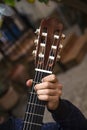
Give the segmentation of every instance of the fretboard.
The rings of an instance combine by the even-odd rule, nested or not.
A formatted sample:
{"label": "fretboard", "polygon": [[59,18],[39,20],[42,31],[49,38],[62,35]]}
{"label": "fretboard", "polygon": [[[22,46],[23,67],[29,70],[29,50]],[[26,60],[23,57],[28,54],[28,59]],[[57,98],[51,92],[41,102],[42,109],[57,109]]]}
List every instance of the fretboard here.
{"label": "fretboard", "polygon": [[47,72],[38,72],[40,71],[36,72],[33,84],[32,85],[32,89],[28,96],[28,100],[25,114],[24,121],[23,130],[41,130],[43,119],[45,108],[45,102],[38,99],[37,96],[37,95],[34,89],[35,84],[36,84],[40,83],[42,78],[50,74],[46,73]]}

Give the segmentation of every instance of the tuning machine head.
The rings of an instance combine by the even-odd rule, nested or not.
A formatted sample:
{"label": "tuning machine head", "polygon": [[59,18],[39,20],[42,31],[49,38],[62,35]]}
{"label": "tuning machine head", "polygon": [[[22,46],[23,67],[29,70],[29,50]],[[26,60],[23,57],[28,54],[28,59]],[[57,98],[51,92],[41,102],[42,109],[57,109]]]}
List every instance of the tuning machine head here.
{"label": "tuning machine head", "polygon": [[60,60],[61,56],[58,54],[57,56],[57,60]]}
{"label": "tuning machine head", "polygon": [[63,47],[63,45],[61,43],[59,46],[59,49],[62,49]]}
{"label": "tuning machine head", "polygon": [[33,50],[32,54],[35,58],[36,54],[36,50]]}
{"label": "tuning machine head", "polygon": [[35,46],[39,45],[38,44],[38,39],[35,39],[34,42]]}
{"label": "tuning machine head", "polygon": [[65,34],[62,34],[61,38],[64,40],[65,38]]}
{"label": "tuning machine head", "polygon": [[40,33],[40,29],[36,29],[35,34],[39,34]]}

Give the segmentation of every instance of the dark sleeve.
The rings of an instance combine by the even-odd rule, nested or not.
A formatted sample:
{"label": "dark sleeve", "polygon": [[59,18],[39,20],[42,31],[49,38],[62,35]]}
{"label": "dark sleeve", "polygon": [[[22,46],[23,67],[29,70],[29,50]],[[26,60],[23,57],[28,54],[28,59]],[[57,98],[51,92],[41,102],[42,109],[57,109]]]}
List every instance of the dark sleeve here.
{"label": "dark sleeve", "polygon": [[55,121],[60,123],[60,124],[64,129],[65,130],[69,129],[70,130],[87,130],[87,120],[84,116],[79,109],[70,102],[66,100],[61,99],[60,102],[59,107],[54,111],[49,111],[51,112],[53,117]]}
{"label": "dark sleeve", "polygon": [[0,130],[22,130],[23,121],[21,119],[17,119],[12,117],[8,117],[10,118],[2,124],[0,124]]}

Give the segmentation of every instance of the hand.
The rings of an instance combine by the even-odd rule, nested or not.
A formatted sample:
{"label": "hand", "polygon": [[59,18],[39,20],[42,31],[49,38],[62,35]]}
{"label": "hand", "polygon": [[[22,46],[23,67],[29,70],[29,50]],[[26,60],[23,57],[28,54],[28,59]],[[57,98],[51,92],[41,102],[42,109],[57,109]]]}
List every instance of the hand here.
{"label": "hand", "polygon": [[[35,85],[35,90],[37,93],[38,99],[43,101],[47,101],[47,108],[51,110],[54,110],[58,107],[59,103],[59,99],[62,93],[62,86],[63,85],[59,84],[58,80],[55,75],[52,74],[52,75],[47,76],[42,79],[42,83]],[[26,86],[31,86],[32,82],[32,80],[28,80],[26,84],[28,85]]]}

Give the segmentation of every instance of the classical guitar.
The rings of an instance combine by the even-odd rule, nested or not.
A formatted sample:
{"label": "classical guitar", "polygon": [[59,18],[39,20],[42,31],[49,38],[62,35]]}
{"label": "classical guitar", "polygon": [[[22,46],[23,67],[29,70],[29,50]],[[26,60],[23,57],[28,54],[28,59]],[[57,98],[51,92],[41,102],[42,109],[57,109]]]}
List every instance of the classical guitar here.
{"label": "classical guitar", "polygon": [[40,83],[42,78],[50,74],[52,74],[52,71],[54,67],[54,65],[56,61],[57,57],[60,58],[59,54],[62,47],[61,41],[65,37],[63,33],[62,35],[63,26],[59,21],[57,18],[46,18],[48,19],[44,19],[41,21],[40,28],[36,30],[37,35],[37,39],[34,41],[37,46],[37,48],[34,52],[36,56],[35,61],[35,76],[34,78],[31,93],[30,91],[29,96],[26,109],[24,120],[23,130],[41,130],[41,128],[43,120],[44,113],[45,107],[45,102],[38,99],[37,96],[36,91],[35,93],[34,88],[35,84],[36,84]]}

